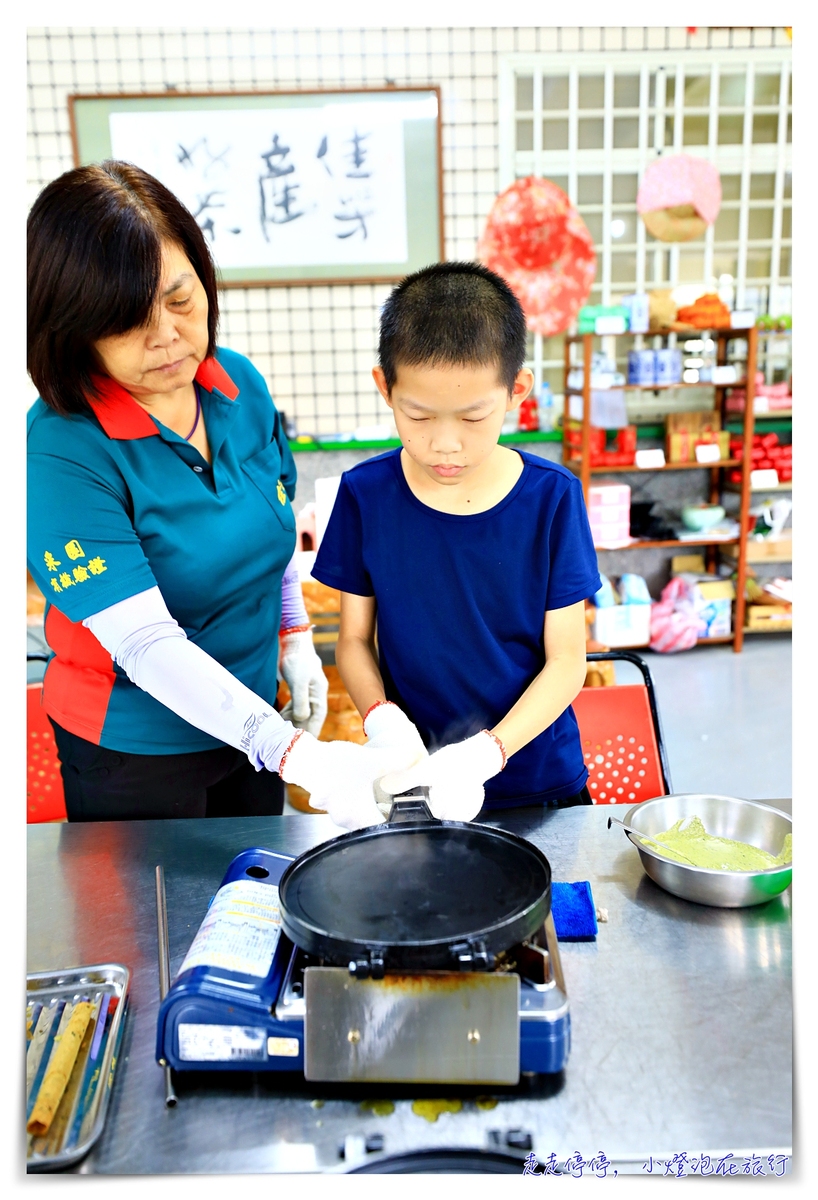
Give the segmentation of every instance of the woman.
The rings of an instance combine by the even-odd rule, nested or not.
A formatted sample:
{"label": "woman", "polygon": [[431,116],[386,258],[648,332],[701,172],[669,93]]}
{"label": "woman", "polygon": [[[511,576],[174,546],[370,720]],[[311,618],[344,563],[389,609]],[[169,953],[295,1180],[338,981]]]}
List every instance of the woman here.
{"label": "woman", "polygon": [[[283,810],[283,781],[299,784],[340,825],[351,828],[381,820],[373,795],[373,779],[416,758],[390,738],[387,745],[318,742],[328,692],[293,565],[295,467],[280,419],[261,375],[242,355],[215,346],[218,313],[216,276],[204,236],[190,213],[162,183],[132,165],[111,161],[66,172],[41,192],[29,216],[29,372],[40,394],[28,416],[28,567],[47,599],[45,635],[54,653],[45,673],[43,696],[60,753],[69,821],[275,814]],[[282,715],[275,710],[280,640],[280,670],[295,700]]]}

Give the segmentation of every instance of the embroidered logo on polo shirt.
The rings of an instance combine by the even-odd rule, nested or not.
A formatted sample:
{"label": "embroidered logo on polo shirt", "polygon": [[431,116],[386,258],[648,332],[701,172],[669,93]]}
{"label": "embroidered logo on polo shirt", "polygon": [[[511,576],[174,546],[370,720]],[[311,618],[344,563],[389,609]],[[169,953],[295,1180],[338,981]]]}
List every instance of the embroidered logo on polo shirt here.
{"label": "embroidered logo on polo shirt", "polygon": [[287,497],[285,489],[283,483],[279,478],[277,485],[277,496],[279,501],[282,505],[286,504]]}
{"label": "embroidered logo on polo shirt", "polygon": [[[58,593],[72,586],[83,583],[93,576],[97,576],[107,571],[106,560],[99,556],[95,556],[89,559],[85,565],[79,564],[70,572],[57,572],[62,563],[49,551],[45,551],[44,556],[44,561],[49,572],[58,576],[49,580],[53,590]],[[72,540],[64,546],[65,551],[72,560],[85,557],[85,553],[77,540]]]}

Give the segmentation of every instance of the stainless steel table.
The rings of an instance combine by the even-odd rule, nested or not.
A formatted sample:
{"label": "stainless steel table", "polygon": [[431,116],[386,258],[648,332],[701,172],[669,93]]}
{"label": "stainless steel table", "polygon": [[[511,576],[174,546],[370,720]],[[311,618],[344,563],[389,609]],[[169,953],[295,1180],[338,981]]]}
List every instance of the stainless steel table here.
{"label": "stainless steel table", "polygon": [[[572,1014],[573,1049],[564,1073],[492,1092],[496,1107],[479,1107],[474,1088],[339,1088],[272,1073],[174,1075],[179,1101],[172,1110],[164,1106],[163,1073],[154,1058],[155,1024],[159,1001],[154,887],[155,866],[164,866],[167,888],[171,965],[175,974],[233,855],[256,844],[295,855],[337,833],[329,818],[301,816],[31,826],[28,832],[28,971],[117,961],[132,970],[131,1005],[107,1123],[100,1142],[74,1170],[84,1173],[187,1173],[345,1170],[338,1148],[349,1135],[383,1134],[385,1155],[428,1147],[489,1147],[513,1128],[530,1132],[540,1162],[578,1152],[586,1161],[601,1152],[620,1171],[642,1171],[675,1154],[758,1156],[768,1174],[767,1156],[791,1154],[792,1032],[790,892],[754,909],[723,910],[699,906],[667,895],[645,876],[637,854],[620,829],[605,828],[610,809],[583,807],[560,811],[521,809],[494,823],[528,838],[544,849],[556,880],[590,880],[596,905],[608,912],[595,943],[563,943],[562,956]],[[461,1097],[462,1111],[443,1113],[433,1124],[412,1112],[412,1100],[432,1096]],[[372,1097],[394,1101],[394,1112],[380,1116],[363,1106]]]}

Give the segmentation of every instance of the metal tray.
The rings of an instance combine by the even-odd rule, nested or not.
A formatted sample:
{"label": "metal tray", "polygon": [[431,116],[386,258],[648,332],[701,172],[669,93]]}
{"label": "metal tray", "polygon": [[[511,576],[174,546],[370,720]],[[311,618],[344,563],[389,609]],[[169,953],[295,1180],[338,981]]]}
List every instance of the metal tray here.
{"label": "metal tray", "polygon": [[[107,1114],[114,1074],[123,1033],[130,978],[130,970],[122,964],[109,963],[64,970],[34,973],[27,976],[27,1011],[30,1004],[49,1005],[53,1002],[76,1002],[83,998],[102,1003],[106,996],[117,1000],[116,1008],[103,1034],[93,1063],[87,1056],[80,1075],[75,1078],[73,1073],[48,1134],[41,1137],[27,1134],[27,1172],[56,1170],[78,1161],[90,1150],[101,1134]],[[26,1107],[31,1089],[27,1084]]]}

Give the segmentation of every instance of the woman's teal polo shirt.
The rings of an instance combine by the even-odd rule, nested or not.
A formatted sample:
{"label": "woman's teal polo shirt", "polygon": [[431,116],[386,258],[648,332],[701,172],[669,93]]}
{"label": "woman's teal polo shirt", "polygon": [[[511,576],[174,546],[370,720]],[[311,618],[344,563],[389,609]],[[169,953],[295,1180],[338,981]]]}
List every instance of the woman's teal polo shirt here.
{"label": "woman's teal polo shirt", "polygon": [[124,389],[107,378],[89,414],[60,417],[39,398],[31,408],[28,421],[28,568],[46,597],[45,636],[54,653],[45,672],[42,701],[49,715],[67,730],[108,749],[147,754],[183,753],[215,748],[223,743],[189,724],[131,682],[81,621],[91,615],[156,585],[186,636],[267,701],[275,702],[282,577],[295,549],[294,498],[296,471],[280,418],[261,375],[244,356],[221,348],[196,371],[212,460],[210,465],[193,446],[149,415]]}

